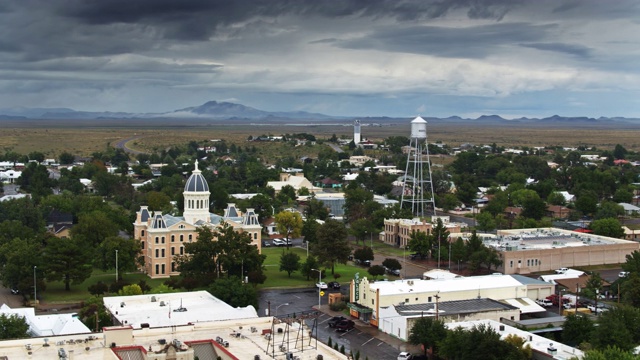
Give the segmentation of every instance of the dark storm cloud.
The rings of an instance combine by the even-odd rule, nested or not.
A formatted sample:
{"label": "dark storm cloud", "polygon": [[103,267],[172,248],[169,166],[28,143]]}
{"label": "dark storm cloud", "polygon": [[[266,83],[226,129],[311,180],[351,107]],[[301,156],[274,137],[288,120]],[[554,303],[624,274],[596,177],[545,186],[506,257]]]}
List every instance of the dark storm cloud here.
{"label": "dark storm cloud", "polygon": [[416,26],[399,28],[393,27],[378,29],[363,37],[341,42],[338,46],[355,49],[364,49],[381,50],[429,55],[443,57],[468,58],[483,58],[498,52],[498,48],[507,45],[517,45],[524,42],[536,42],[545,38],[552,25],[541,26],[522,23],[515,23],[503,24],[496,24],[458,28],[427,26]]}
{"label": "dark storm cloud", "polygon": [[473,18],[493,19],[501,20],[515,1],[478,0],[408,1],[389,0],[385,1],[353,0],[348,1],[254,0],[237,0],[233,1],[223,0],[127,0],[93,1],[78,0],[65,2],[63,6],[58,6],[56,12],[62,16],[74,19],[84,24],[103,25],[121,23],[150,25],[159,28],[162,35],[167,38],[186,40],[207,40],[219,26],[241,22],[256,16],[274,17],[284,15],[298,15],[328,17],[389,17],[401,21],[440,17],[455,9],[468,8],[468,17]]}

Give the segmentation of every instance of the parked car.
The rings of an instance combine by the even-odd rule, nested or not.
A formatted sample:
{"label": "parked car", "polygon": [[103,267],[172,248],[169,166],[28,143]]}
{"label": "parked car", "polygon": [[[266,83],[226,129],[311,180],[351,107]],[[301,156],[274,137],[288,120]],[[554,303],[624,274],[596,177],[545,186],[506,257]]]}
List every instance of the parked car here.
{"label": "parked car", "polygon": [[371,261],[370,260],[366,260],[362,262],[362,265],[368,267],[372,266],[371,265]]}
{"label": "parked car", "polygon": [[318,282],[320,283],[316,283],[316,287],[320,289],[327,289],[328,287],[327,283],[323,282]]}
{"label": "parked car", "polygon": [[338,291],[341,287],[340,283],[336,281],[332,281],[334,282],[330,282],[327,284],[328,288],[333,289],[338,289]]}
{"label": "parked car", "polygon": [[629,272],[623,271],[621,272],[617,275],[621,278],[627,277],[629,274]]}
{"label": "parked car", "polygon": [[557,274],[562,274],[566,273],[569,269],[565,267],[555,270],[556,275]]}
{"label": "parked car", "polygon": [[402,352],[397,356],[397,360],[409,360],[413,358],[411,354],[407,352]]}
{"label": "parked car", "polygon": [[597,314],[606,311],[608,311],[608,309],[602,306],[598,306],[596,309],[596,306],[594,304],[591,304],[587,305],[587,307],[592,313],[596,313]]}
{"label": "parked car", "polygon": [[386,269],[387,273],[392,274],[390,275],[400,276],[401,272],[401,270],[399,269],[388,269],[388,268]]}
{"label": "parked car", "polygon": [[345,317],[341,316],[334,316],[336,317],[332,317],[328,322],[329,327],[333,328],[334,327],[340,322],[344,320],[348,320]]}
{"label": "parked car", "polygon": [[285,239],[278,238],[274,238],[272,242],[274,246],[285,246],[286,244],[287,243],[283,240]]}
{"label": "parked car", "polygon": [[536,300],[536,303],[541,306],[545,307],[549,307],[553,306],[553,304],[551,300],[545,299],[540,299]]}
{"label": "parked car", "polygon": [[271,243],[267,241],[263,240],[262,243],[262,247],[270,247],[271,245]]}
{"label": "parked car", "polygon": [[335,326],[336,331],[348,331],[354,328],[356,326],[355,325],[354,321],[346,319],[337,323]]}
{"label": "parked car", "polygon": [[18,289],[14,288],[12,288],[11,291],[12,294],[16,295],[20,293]]}

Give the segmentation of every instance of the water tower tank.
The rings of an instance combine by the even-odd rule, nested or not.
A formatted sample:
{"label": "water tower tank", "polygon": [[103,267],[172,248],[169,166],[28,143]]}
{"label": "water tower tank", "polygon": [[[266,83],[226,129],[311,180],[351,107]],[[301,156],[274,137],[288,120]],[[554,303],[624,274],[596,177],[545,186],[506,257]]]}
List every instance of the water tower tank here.
{"label": "water tower tank", "polygon": [[427,131],[426,129],[427,125],[427,121],[422,118],[419,116],[412,121],[411,122],[411,138],[414,139],[426,139],[427,137]]}

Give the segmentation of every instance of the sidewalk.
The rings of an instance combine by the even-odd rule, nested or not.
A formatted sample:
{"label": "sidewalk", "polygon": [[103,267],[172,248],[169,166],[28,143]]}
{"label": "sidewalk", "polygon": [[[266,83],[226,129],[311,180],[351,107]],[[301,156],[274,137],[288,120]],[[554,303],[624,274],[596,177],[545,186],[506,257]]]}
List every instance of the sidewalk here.
{"label": "sidewalk", "polygon": [[[413,354],[422,354],[421,346],[412,345],[398,338],[394,337],[379,330],[379,329],[360,320],[349,316],[349,318],[355,322],[355,328],[360,331],[369,335],[385,343],[398,350],[398,352],[407,351]],[[344,312],[339,312],[331,310],[328,305],[321,305],[319,310],[331,317],[338,316],[345,316]],[[317,305],[312,308],[318,309]]]}

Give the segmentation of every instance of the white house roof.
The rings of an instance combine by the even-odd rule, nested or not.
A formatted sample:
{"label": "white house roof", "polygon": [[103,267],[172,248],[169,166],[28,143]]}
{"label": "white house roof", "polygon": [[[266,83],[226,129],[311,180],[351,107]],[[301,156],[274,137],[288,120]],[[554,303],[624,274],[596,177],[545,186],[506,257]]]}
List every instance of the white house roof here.
{"label": "white house roof", "polygon": [[567,271],[561,274],[540,275],[542,276],[538,277],[538,279],[554,284],[556,284],[556,280],[568,279],[572,279],[577,278],[585,274],[583,273],[585,272],[581,271],[572,269],[568,269]]}
{"label": "white house roof", "polygon": [[628,203],[619,203],[619,205],[623,207],[626,212],[635,211],[640,211],[640,207],[638,207]]}
{"label": "white house roof", "polygon": [[50,336],[78,334],[82,334],[91,333],[91,330],[84,325],[81,321],[72,314],[39,315],[35,315],[34,308],[17,308],[13,309],[4,303],[0,308],[0,314],[10,315],[14,314],[24,318],[29,326],[29,332],[33,337]]}
{"label": "white house roof", "polygon": [[457,278],[462,277],[462,276],[451,272],[446,270],[438,269],[433,269],[423,273],[423,278],[425,279],[440,280],[444,280]]}
{"label": "white house roof", "polygon": [[463,291],[471,289],[478,290],[486,289],[507,288],[522,286],[522,283],[509,275],[498,275],[477,276],[469,277],[464,277],[442,280],[421,280],[417,279],[413,280],[379,281],[369,285],[370,289],[380,289],[380,293],[385,295],[396,294],[404,294],[412,292],[416,293],[423,292],[454,292]]}
{"label": "white house roof", "polygon": [[[188,292],[161,294],[151,294],[128,296],[105,297],[103,301],[108,311],[123,325],[130,325],[134,328],[141,328],[144,323],[152,328],[159,327],[184,325],[192,323],[239,319],[258,318],[258,313],[252,305],[242,308],[234,308],[206,291],[198,291],[196,292]],[[179,309],[187,309],[182,311]]]}

